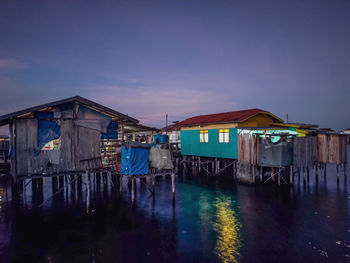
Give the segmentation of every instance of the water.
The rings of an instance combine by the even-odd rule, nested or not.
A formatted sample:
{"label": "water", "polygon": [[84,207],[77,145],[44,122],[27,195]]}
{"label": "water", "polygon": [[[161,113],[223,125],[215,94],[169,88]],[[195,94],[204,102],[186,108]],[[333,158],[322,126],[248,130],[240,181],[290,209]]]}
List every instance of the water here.
{"label": "water", "polygon": [[[297,180],[292,188],[273,185],[256,186],[238,185],[224,178],[180,176],[176,178],[176,200],[172,202],[170,177],[157,179],[155,200],[144,185],[137,184],[136,201],[132,206],[130,193],[125,186],[122,196],[102,185],[92,192],[91,213],[86,215],[85,200],[75,202],[73,196],[68,200],[58,200],[65,197],[65,193],[45,203],[44,208],[36,209],[31,205],[30,188],[25,205],[14,206],[9,191],[6,196],[4,180],[0,180],[0,262],[186,262],[350,262],[350,202],[349,183],[345,183],[342,177],[338,186],[336,182],[335,168],[328,166],[327,182],[321,175],[317,185],[312,175],[308,186]],[[51,192],[49,185],[44,183],[45,191]],[[85,191],[80,197],[85,197]]]}

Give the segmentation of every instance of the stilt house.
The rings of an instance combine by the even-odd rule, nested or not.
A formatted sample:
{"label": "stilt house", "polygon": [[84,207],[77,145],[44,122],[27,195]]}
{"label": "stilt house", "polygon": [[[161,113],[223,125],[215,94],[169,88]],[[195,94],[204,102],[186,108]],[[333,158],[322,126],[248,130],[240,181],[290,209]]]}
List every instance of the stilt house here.
{"label": "stilt house", "polygon": [[269,112],[259,109],[248,109],[250,110],[245,110],[197,116],[189,118],[176,124],[173,129],[181,129],[181,151],[182,155],[198,156],[203,157],[212,157],[234,159],[238,159],[238,129],[257,127],[270,127],[275,123],[283,123],[283,120]]}
{"label": "stilt house", "polygon": [[10,129],[10,147],[11,173],[14,177],[27,176],[38,174],[69,173],[80,172],[93,169],[102,169],[101,155],[104,155],[111,143],[105,145],[100,142],[111,140],[114,142],[123,140],[127,128],[130,132],[140,129],[139,121],[131,117],[79,96],[69,98],[49,103],[19,111],[2,116],[0,116],[0,126],[9,125]]}

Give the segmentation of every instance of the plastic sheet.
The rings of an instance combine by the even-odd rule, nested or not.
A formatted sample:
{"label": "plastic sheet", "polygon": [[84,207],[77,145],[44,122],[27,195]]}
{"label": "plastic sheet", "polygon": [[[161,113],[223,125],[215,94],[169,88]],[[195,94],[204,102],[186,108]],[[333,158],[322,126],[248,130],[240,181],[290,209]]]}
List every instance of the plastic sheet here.
{"label": "plastic sheet", "polygon": [[118,122],[116,121],[111,121],[108,126],[107,128],[107,132],[105,133],[101,133],[101,139],[118,139]]}
{"label": "plastic sheet", "polygon": [[60,137],[60,127],[55,121],[41,120],[39,118],[38,125],[38,146],[35,152],[35,156],[37,156],[45,145],[47,143]]}
{"label": "plastic sheet", "polygon": [[150,166],[159,169],[173,169],[173,164],[171,159],[170,150],[168,149],[164,149],[153,147],[152,147],[149,154]]}
{"label": "plastic sheet", "polygon": [[121,174],[126,175],[144,175],[149,173],[149,165],[148,161],[149,157],[149,149],[145,148],[135,148],[137,147],[127,149],[125,146],[122,146]]}
{"label": "plastic sheet", "polygon": [[77,116],[77,120],[74,121],[76,125],[92,129],[97,130],[103,133],[107,133],[107,128],[109,125],[111,121],[111,117],[108,116],[81,105],[79,105],[79,108]]}

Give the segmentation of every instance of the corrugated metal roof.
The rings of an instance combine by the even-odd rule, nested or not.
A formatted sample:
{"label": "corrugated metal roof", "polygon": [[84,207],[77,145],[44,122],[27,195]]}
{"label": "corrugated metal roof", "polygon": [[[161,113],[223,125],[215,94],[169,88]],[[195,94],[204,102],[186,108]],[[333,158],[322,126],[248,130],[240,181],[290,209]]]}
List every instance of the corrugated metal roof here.
{"label": "corrugated metal roof", "polygon": [[79,96],[74,96],[76,97],[73,97],[48,103],[18,111],[8,114],[1,116],[0,117],[0,126],[5,125],[10,123],[11,119],[24,114],[40,110],[48,107],[52,107],[56,106],[70,102],[74,102],[75,101],[90,107],[100,112],[111,116],[120,118],[126,121],[129,121],[133,123],[138,123],[139,121],[138,120],[107,107],[87,99]]}
{"label": "corrugated metal roof", "polygon": [[172,130],[177,129],[183,126],[190,126],[203,124],[226,123],[242,122],[255,115],[260,113],[265,114],[263,113],[268,114],[273,117],[277,120],[282,122],[282,120],[275,116],[271,113],[257,108],[253,109],[252,109],[236,111],[221,113],[211,114],[205,115],[201,115],[189,118],[183,121],[176,124],[172,129]]}

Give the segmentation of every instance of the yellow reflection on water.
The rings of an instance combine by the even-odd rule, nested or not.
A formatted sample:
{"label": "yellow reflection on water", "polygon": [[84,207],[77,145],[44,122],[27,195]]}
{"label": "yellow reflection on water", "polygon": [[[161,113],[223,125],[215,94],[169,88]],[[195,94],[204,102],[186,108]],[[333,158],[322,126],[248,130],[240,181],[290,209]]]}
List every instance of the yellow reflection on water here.
{"label": "yellow reflection on water", "polygon": [[235,216],[235,212],[232,208],[232,201],[227,197],[221,197],[217,199],[215,205],[217,210],[216,217],[216,221],[213,223],[214,229],[218,234],[218,238],[215,250],[216,253],[222,262],[237,262],[240,255],[239,251],[241,244],[239,236],[240,224],[238,220]]}

